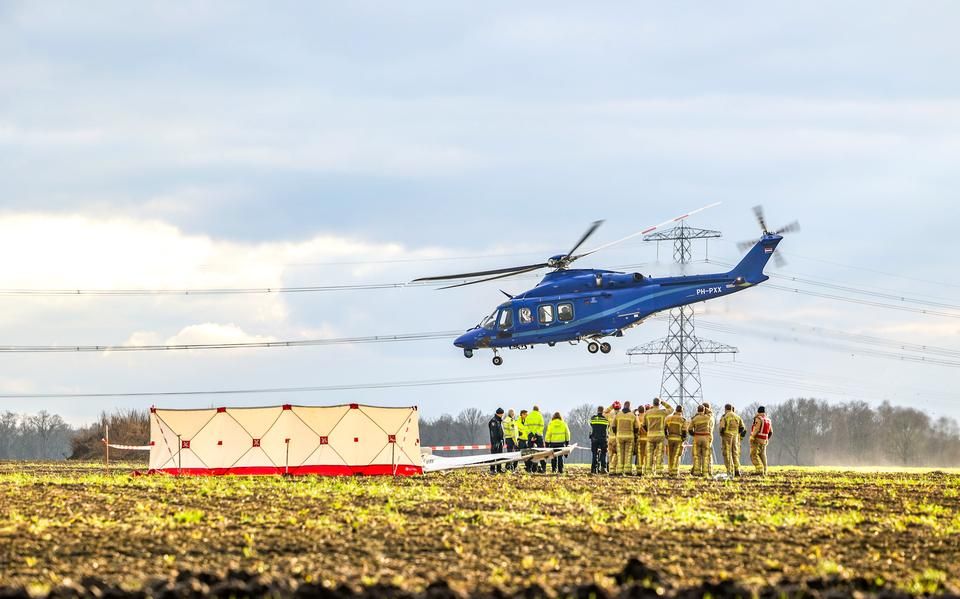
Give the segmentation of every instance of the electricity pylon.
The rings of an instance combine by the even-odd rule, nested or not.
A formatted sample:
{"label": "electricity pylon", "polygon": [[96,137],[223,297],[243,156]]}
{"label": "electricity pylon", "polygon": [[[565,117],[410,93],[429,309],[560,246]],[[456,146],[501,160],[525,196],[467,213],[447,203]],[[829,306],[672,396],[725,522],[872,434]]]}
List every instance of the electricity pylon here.
{"label": "electricity pylon", "polygon": [[[664,355],[664,361],[660,397],[672,405],[683,405],[685,414],[692,416],[695,412],[696,406],[703,401],[703,395],[700,371],[700,355],[737,354],[738,348],[697,337],[695,330],[693,307],[688,305],[670,310],[668,332],[666,337],[633,348],[627,351],[628,356],[646,355]],[[696,228],[681,223],[674,228],[645,236],[643,240],[652,242],[673,241],[673,259],[683,270],[692,258],[692,241],[698,239],[721,238],[721,232]]]}

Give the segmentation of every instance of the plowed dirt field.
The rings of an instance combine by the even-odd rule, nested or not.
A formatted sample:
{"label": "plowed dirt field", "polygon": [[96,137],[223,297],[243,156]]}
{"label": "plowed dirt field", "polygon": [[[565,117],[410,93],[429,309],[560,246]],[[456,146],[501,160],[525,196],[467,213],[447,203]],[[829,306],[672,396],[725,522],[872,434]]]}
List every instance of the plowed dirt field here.
{"label": "plowed dirt field", "polygon": [[[782,588],[816,589],[817,585],[844,585],[846,589],[917,594],[957,590],[960,579],[960,474],[941,472],[870,473],[835,470],[777,470],[770,477],[719,481],[596,477],[575,469],[564,475],[491,475],[475,472],[407,478],[319,478],[131,476],[131,468],[116,468],[108,475],[97,465],[2,463],[0,467],[0,587],[22,587],[36,594],[72,586],[95,585],[126,590],[172,588],[178,578],[205,591],[237,578],[278,585],[274,594],[285,595],[308,589],[388,589],[420,593],[439,580],[462,594],[542,588],[550,593],[577,594],[587,587],[594,593],[618,595],[631,583],[658,594],[679,594],[725,581],[761,595]],[[631,557],[643,562],[618,579]]]}

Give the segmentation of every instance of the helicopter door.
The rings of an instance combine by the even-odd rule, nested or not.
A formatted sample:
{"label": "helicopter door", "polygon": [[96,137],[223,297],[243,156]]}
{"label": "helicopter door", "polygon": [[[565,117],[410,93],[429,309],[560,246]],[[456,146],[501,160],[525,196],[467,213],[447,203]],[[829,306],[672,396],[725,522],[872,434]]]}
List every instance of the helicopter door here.
{"label": "helicopter door", "polygon": [[498,338],[507,338],[512,337],[513,321],[513,311],[509,308],[505,308],[500,311],[497,323],[498,333]]}

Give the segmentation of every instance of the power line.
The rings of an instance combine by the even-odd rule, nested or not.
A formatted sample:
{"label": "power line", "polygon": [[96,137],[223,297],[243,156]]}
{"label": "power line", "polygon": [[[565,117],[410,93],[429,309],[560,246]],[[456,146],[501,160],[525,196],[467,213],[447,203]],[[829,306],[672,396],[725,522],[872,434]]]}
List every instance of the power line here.
{"label": "power line", "polygon": [[768,320],[750,320],[751,325],[770,328],[788,329],[794,331],[823,337],[827,337],[869,345],[880,346],[919,353],[924,353],[943,356],[960,358],[960,349],[953,349],[923,344],[906,342],[815,326],[797,324],[784,321]]}
{"label": "power line", "polygon": [[160,351],[226,349],[295,347],[358,344],[402,342],[444,339],[452,339],[458,335],[460,331],[441,331],[435,332],[411,333],[388,335],[299,340],[229,343],[150,345],[88,345],[66,346],[0,346],[0,353],[66,353],[89,352],[127,352]]}
{"label": "power line", "polygon": [[1,394],[0,399],[62,399],[138,397],[201,396],[226,395],[326,392],[439,386],[469,384],[476,384],[513,381],[562,378],[615,374],[637,367],[629,363],[610,366],[595,366],[573,369],[561,369],[479,377],[464,377],[351,384],[316,386],[251,388],[243,389],[138,392],[76,393]]}
{"label": "power line", "polygon": [[[0,289],[0,296],[182,296],[281,294],[380,290],[411,288],[434,288],[448,282],[442,283],[429,282],[425,283],[399,282],[391,282],[296,286],[258,287],[243,288],[141,289],[44,289],[16,288]],[[613,266],[612,269],[632,269],[650,265],[646,263]],[[542,278],[540,274],[518,275],[512,280]]]}
{"label": "power line", "polygon": [[[837,291],[851,293],[906,303],[923,305],[960,311],[960,305],[905,296],[897,293],[881,292],[829,282],[822,280],[815,280],[798,276],[779,273],[767,273],[770,277],[792,282],[821,287]],[[710,262],[727,267],[735,266],[728,262],[712,260]]]}
{"label": "power line", "polygon": [[741,360],[734,362],[716,363],[722,365],[735,364],[763,374],[775,376],[789,380],[793,380],[800,383],[806,383],[812,380],[821,381],[826,384],[855,387],[871,391],[871,397],[884,395],[892,390],[912,396],[934,397],[955,400],[959,394],[941,391],[934,391],[927,389],[919,389],[893,388],[886,385],[880,385],[873,381],[868,382],[848,377],[815,373],[796,369],[763,365]]}
{"label": "power line", "polygon": [[835,343],[804,339],[786,334],[776,333],[772,334],[710,323],[702,323],[703,327],[711,330],[733,334],[746,334],[766,338],[775,341],[785,341],[799,344],[814,345],[820,349],[826,349],[845,353],[897,360],[903,362],[919,363],[949,367],[960,367],[960,361],[948,360],[941,358],[890,352]]}
{"label": "power line", "polygon": [[366,284],[353,284],[314,286],[286,287],[238,288],[159,289],[0,289],[0,295],[11,296],[153,296],[186,295],[280,294],[393,289],[407,287],[426,287],[430,285],[402,283],[368,283]]}
{"label": "power line", "polygon": [[932,310],[905,305],[898,305],[890,304],[863,299],[849,297],[801,289],[794,287],[782,286],[770,283],[764,283],[761,288],[794,293],[808,296],[834,300],[868,306],[902,311],[921,314],[951,318],[960,318],[960,313],[955,314],[936,310]]}
{"label": "power line", "polygon": [[952,287],[960,287],[960,285],[939,281],[903,275],[866,267],[855,266],[818,258],[806,257],[790,252],[783,252],[786,256],[798,258],[805,260],[813,261],[854,270],[859,270],[872,273],[905,280],[930,284],[939,286]]}

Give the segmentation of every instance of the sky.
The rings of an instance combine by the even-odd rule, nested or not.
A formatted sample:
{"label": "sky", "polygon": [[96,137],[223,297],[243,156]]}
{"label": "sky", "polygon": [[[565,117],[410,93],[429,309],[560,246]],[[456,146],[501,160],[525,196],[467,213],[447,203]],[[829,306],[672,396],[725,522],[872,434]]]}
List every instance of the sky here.
{"label": "sky", "polygon": [[[803,229],[780,244],[787,265],[769,268],[774,284],[696,307],[700,336],[739,347],[737,358],[704,358],[703,393],[712,403],[774,403],[793,397],[890,402],[960,419],[960,393],[953,384],[960,360],[960,298],[955,300],[960,140],[959,7],[952,2],[742,3],[461,3],[22,2],[0,2],[0,248],[0,289],[155,289],[256,288],[402,283],[417,277],[526,263],[566,251],[593,220],[606,219],[593,241],[607,242],[708,203],[723,203],[691,219],[690,225],[723,231],[724,238],[696,246],[690,273],[715,271],[740,258],[736,242],[759,236],[750,208],[762,203],[773,227],[798,219]],[[609,356],[590,356],[582,345],[507,352],[499,369],[483,354],[467,361],[449,340],[236,350],[11,354],[0,355],[0,410],[57,412],[77,425],[118,407],[357,403],[419,406],[423,416],[539,404],[550,411],[626,399],[646,401],[660,391],[660,362],[626,357],[627,349],[665,335],[666,321],[654,318],[616,341]],[[0,345],[131,345],[320,339],[466,330],[492,310],[504,296],[536,285],[536,276],[443,291],[419,287],[288,294],[114,296],[0,295]],[[502,379],[443,385],[228,395],[39,399],[29,395],[358,386],[375,382]],[[589,257],[584,266],[677,275],[668,248],[633,241]],[[946,361],[937,365],[899,358],[905,355]],[[897,347],[899,342],[934,347],[918,352]]]}

